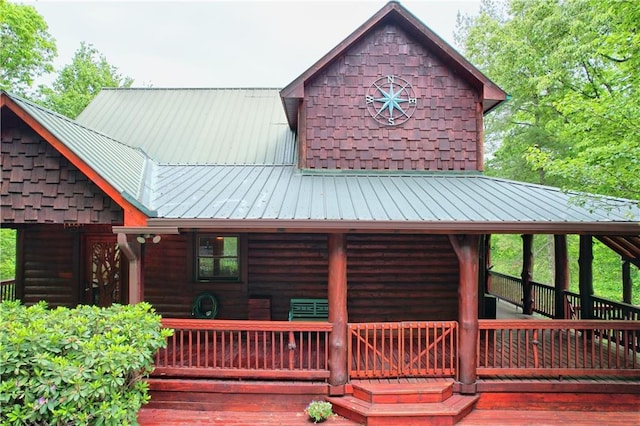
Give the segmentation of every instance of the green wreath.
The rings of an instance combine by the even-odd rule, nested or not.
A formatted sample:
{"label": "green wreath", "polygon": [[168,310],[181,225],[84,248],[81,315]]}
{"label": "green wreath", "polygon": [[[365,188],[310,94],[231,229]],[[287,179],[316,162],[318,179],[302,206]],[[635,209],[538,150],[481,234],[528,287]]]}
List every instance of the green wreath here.
{"label": "green wreath", "polygon": [[202,319],[212,319],[216,316],[218,309],[218,302],[216,297],[212,293],[205,292],[197,296],[193,304],[192,311],[192,315],[197,318]]}

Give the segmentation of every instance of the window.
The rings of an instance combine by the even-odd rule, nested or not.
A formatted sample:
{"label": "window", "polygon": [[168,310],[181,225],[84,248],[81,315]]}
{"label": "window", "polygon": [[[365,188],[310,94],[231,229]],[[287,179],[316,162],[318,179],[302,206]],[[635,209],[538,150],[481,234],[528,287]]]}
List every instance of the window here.
{"label": "window", "polygon": [[196,269],[197,279],[202,281],[213,280],[239,280],[239,238],[235,236],[209,235],[199,235],[197,238],[197,251],[196,256],[197,262]]}

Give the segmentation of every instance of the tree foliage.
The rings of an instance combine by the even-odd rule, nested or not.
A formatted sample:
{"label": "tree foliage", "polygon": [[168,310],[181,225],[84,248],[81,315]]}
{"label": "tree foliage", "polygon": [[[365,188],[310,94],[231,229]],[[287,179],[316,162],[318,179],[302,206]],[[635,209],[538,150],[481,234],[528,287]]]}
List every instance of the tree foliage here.
{"label": "tree foliage", "polygon": [[73,118],[77,117],[80,113],[100,91],[104,87],[130,87],[133,82],[131,78],[122,76],[116,67],[109,64],[106,58],[92,45],[83,42],[73,57],[72,62],[61,69],[51,87],[42,87],[40,91],[43,104],[48,107],[68,117]]}
{"label": "tree foliage", "polygon": [[488,173],[506,177],[632,199],[640,199],[640,112],[640,27],[640,2],[613,0],[512,0],[498,1],[484,0],[479,15],[459,17],[456,38],[468,58],[511,95],[512,99],[487,120],[487,139],[502,141],[487,163]]}
{"label": "tree foliage", "polygon": [[24,93],[32,84],[35,78],[53,70],[52,62],[57,53],[55,40],[48,32],[48,26],[42,17],[33,7],[11,3],[5,0],[0,0],[0,89],[9,90],[19,93]]}

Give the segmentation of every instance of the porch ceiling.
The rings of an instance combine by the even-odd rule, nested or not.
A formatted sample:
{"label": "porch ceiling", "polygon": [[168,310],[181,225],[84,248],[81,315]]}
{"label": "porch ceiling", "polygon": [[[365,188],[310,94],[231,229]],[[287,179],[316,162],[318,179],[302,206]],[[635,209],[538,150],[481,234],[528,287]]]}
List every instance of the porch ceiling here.
{"label": "porch ceiling", "polygon": [[254,229],[293,229],[326,231],[332,229],[374,231],[406,231],[500,233],[518,232],[559,233],[639,234],[640,209],[635,201],[587,196],[583,194],[568,193],[556,188],[492,178],[475,173],[442,173],[329,171],[301,171],[292,166],[201,166],[164,165],[158,167],[154,176],[155,191],[150,200],[151,208],[159,213],[156,219],[149,219],[149,226],[176,226],[181,228]]}

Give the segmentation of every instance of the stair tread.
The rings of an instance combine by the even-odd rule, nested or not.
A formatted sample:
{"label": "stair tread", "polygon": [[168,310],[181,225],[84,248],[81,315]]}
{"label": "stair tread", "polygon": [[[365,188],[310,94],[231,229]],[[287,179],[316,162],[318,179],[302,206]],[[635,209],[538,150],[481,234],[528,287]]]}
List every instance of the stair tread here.
{"label": "stair tread", "polygon": [[455,395],[443,402],[423,403],[396,403],[392,404],[376,403],[370,403],[354,397],[350,396],[327,399],[333,404],[342,407],[347,408],[360,414],[368,415],[385,416],[412,415],[448,415],[457,414],[476,402],[479,396]]}
{"label": "stair tread", "polygon": [[453,382],[449,383],[392,383],[370,384],[363,385],[355,384],[352,387],[360,389],[368,393],[375,394],[416,394],[441,393],[446,391],[453,386]]}

